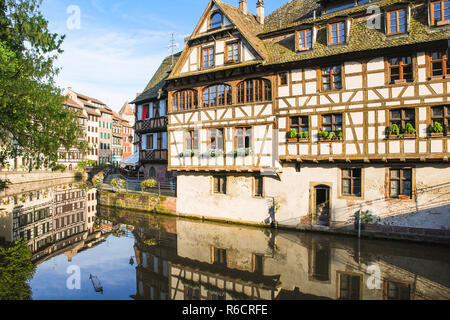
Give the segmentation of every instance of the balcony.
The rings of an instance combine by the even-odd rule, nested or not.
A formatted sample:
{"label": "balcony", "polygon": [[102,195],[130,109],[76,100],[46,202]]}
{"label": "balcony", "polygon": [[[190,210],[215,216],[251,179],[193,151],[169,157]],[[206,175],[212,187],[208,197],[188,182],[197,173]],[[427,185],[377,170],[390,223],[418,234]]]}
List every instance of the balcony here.
{"label": "balcony", "polygon": [[168,150],[166,149],[156,149],[154,150],[141,150],[140,153],[140,159],[139,159],[141,163],[150,162],[164,162],[168,160]]}
{"label": "balcony", "polygon": [[168,118],[166,117],[161,117],[157,118],[153,118],[145,120],[137,121],[135,127],[136,132],[160,131],[165,131],[167,127],[168,123]]}

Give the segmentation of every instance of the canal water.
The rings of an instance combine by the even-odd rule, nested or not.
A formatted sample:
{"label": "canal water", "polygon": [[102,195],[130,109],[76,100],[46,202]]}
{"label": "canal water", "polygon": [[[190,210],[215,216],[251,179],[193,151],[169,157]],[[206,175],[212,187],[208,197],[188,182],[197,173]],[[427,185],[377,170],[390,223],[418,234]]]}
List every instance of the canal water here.
{"label": "canal water", "polygon": [[[32,190],[0,194],[0,241],[4,247],[20,238],[25,239],[35,271],[27,285],[31,292],[31,298],[37,300],[63,299],[114,300],[144,299],[157,300],[202,300],[343,299],[361,300],[414,299],[450,299],[450,251],[444,246],[393,241],[375,240],[310,233],[275,230],[211,223],[97,207],[95,190],[80,189],[75,183]],[[0,291],[1,299],[11,299],[17,296],[14,285]],[[1,262],[0,284],[12,269]],[[96,292],[90,275],[97,277],[103,290]]]}

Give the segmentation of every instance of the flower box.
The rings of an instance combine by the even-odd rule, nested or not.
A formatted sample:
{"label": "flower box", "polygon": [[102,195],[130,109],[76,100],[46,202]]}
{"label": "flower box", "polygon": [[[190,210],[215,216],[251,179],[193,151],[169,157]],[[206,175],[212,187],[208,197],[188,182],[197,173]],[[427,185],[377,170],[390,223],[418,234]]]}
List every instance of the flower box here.
{"label": "flower box", "polygon": [[433,132],[429,134],[432,136],[430,137],[443,137],[443,132]]}
{"label": "flower box", "polygon": [[412,198],[410,196],[406,195],[400,195],[399,194],[398,199],[403,200],[409,200]]}
{"label": "flower box", "polygon": [[403,137],[405,139],[412,139],[416,138],[416,134],[403,134],[402,138]]}

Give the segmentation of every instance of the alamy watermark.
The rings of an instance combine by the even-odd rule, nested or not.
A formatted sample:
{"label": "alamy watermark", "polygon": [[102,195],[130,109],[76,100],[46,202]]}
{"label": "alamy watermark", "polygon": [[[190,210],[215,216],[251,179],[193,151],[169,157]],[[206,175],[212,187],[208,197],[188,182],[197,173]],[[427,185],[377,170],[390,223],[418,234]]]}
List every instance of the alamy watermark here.
{"label": "alamy watermark", "polygon": [[68,290],[80,290],[81,288],[81,270],[79,266],[76,265],[72,265],[67,268],[66,273],[71,275],[67,278],[66,282],[66,286]]}
{"label": "alamy watermark", "polygon": [[75,5],[71,5],[67,8],[66,12],[70,15],[66,21],[67,28],[70,30],[77,30],[81,29],[81,10],[79,6]]}

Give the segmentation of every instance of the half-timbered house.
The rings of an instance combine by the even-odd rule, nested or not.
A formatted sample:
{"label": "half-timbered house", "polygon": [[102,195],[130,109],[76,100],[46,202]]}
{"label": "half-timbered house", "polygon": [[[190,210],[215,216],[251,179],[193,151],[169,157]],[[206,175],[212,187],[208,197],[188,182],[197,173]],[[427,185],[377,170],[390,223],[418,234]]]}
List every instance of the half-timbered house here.
{"label": "half-timbered house", "polygon": [[178,171],[178,190],[177,209],[180,213],[233,220],[289,225],[310,224],[338,226],[348,223],[357,211],[374,217],[379,224],[421,228],[441,229],[449,226],[449,191],[450,173],[448,164],[449,136],[449,115],[450,67],[448,63],[448,39],[450,35],[450,1],[343,0],[339,1],[292,0],[265,18],[263,1],[257,0],[256,17],[247,11],[247,1],[241,0],[237,8],[218,0],[211,0],[168,79],[169,103],[169,170]]}
{"label": "half-timbered house", "polygon": [[151,178],[156,179],[160,182],[168,182],[171,177],[167,171],[168,151],[168,142],[167,125],[168,121],[167,112],[167,93],[165,89],[166,80],[179,57],[179,53],[174,55],[166,57],[142,93],[131,103],[136,105],[135,112],[135,131],[138,141],[139,163],[144,169],[144,174],[146,178]]}

